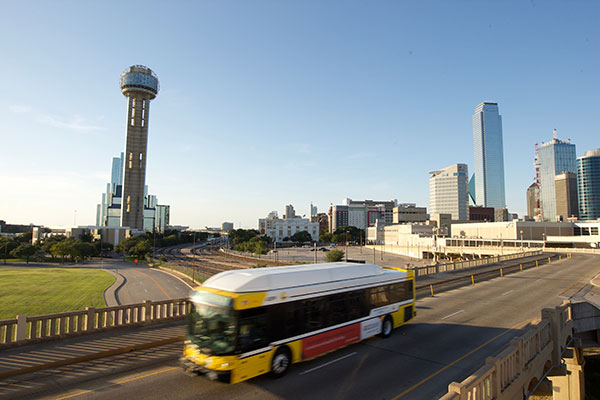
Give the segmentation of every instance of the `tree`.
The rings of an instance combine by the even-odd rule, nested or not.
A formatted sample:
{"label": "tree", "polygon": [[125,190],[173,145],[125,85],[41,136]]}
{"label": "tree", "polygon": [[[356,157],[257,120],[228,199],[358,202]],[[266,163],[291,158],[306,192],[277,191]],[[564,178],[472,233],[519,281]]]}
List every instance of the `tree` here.
{"label": "tree", "polygon": [[55,243],[51,246],[50,251],[52,255],[57,257],[61,257],[63,263],[65,259],[65,258],[69,253],[69,244],[67,240],[62,240],[64,241],[57,242]]}
{"label": "tree", "polygon": [[91,243],[93,240],[93,235],[90,233],[92,232],[86,232],[80,235],[80,239],[82,242],[86,242]]}
{"label": "tree", "polygon": [[150,240],[149,239],[146,239],[139,241],[134,247],[129,250],[129,254],[135,256],[139,258],[143,258],[152,251],[152,244]]}
{"label": "tree", "polygon": [[15,257],[20,258],[25,257],[26,259],[27,265],[29,262],[29,258],[34,255],[36,251],[36,247],[30,244],[26,243],[23,243],[11,251],[11,255]]}
{"label": "tree", "polygon": [[19,245],[18,244],[14,239],[8,237],[0,236],[0,249],[1,253],[4,258],[4,262],[6,265],[6,259],[8,254]]}
{"label": "tree", "polygon": [[312,241],[312,237],[308,231],[300,231],[302,232],[298,232],[291,236],[291,240],[295,242],[301,243],[308,242]]}
{"label": "tree", "polygon": [[333,237],[333,241],[337,243],[352,242],[358,242],[362,239],[364,239],[364,232],[360,229],[356,227],[352,226],[342,226],[337,229],[334,233]]}
{"label": "tree", "polygon": [[51,254],[52,258],[55,258],[55,254],[51,251],[52,246],[55,244],[63,241],[66,240],[66,236],[62,235],[55,235],[44,238],[41,244],[41,247],[44,252]]}
{"label": "tree", "polygon": [[325,257],[328,262],[336,262],[341,261],[344,257],[345,252],[339,249],[335,249],[327,252],[326,251]]}
{"label": "tree", "polygon": [[16,236],[15,240],[21,243],[31,243],[32,239],[32,232],[26,232]]}
{"label": "tree", "polygon": [[332,233],[328,232],[325,232],[319,236],[321,237],[319,238],[322,243],[331,243],[332,241]]}

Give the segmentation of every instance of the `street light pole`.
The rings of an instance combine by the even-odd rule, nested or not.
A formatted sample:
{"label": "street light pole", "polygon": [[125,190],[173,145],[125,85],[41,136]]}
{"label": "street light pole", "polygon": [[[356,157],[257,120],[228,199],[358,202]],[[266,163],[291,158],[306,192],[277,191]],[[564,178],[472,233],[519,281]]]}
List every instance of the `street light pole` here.
{"label": "street light pole", "polygon": [[521,252],[523,252],[523,230],[520,231],[521,241]]}

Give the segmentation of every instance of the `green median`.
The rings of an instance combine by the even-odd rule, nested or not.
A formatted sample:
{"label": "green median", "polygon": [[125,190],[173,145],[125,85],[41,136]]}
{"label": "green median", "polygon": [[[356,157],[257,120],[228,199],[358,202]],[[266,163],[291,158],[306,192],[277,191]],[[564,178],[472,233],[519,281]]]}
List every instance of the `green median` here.
{"label": "green median", "polygon": [[0,268],[0,320],[11,319],[15,318],[17,314],[33,316],[81,310],[89,306],[98,308],[107,306],[104,299],[104,291],[114,283],[115,279],[112,275],[102,270],[82,268]]}

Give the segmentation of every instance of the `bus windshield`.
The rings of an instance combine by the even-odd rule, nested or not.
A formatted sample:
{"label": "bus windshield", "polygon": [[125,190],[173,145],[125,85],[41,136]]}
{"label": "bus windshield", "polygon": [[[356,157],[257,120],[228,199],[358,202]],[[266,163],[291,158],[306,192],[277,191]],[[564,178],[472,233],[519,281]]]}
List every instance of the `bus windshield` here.
{"label": "bus windshield", "polygon": [[228,307],[215,306],[215,305],[194,302],[189,317],[189,338],[193,344],[197,345],[203,353],[213,355],[223,355],[234,351],[236,339],[236,320],[232,309]]}

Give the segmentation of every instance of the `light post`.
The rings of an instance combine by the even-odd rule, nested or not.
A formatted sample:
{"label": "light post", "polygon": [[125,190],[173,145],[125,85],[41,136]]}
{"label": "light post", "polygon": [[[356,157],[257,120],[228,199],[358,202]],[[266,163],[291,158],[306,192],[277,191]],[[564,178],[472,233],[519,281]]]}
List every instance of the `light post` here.
{"label": "light post", "polygon": [[545,249],[546,241],[546,234],[544,233],[542,233],[543,239],[543,249]]}
{"label": "light post", "polygon": [[523,252],[523,230],[520,231],[521,243],[521,252]]}

